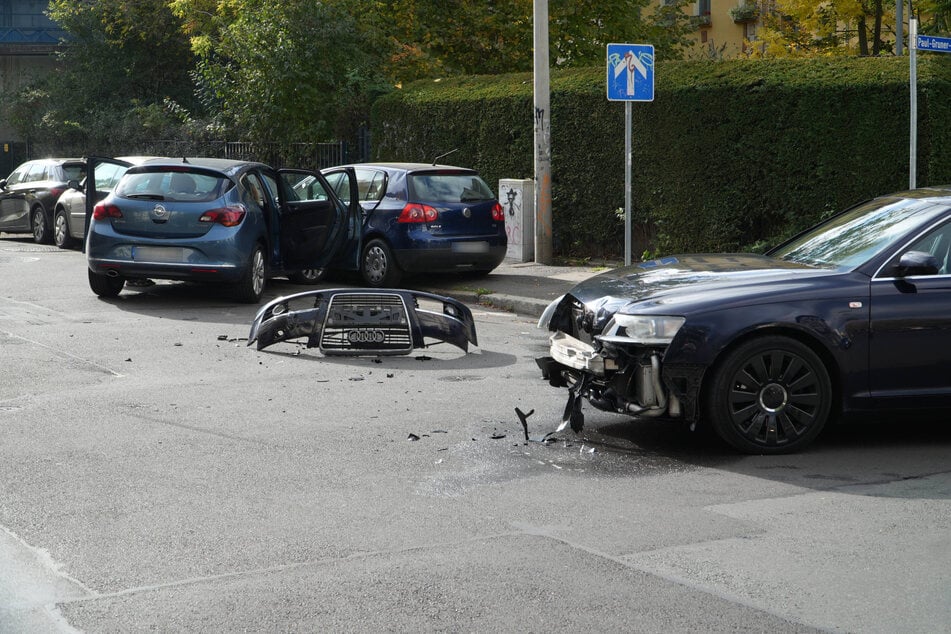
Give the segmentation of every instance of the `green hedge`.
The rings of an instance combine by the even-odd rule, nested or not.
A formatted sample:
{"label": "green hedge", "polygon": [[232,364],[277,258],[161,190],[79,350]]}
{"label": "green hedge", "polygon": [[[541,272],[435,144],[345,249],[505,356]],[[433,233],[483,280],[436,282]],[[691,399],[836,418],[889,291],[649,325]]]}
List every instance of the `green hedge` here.
{"label": "green hedge", "polygon": [[[633,104],[633,195],[636,257],[642,248],[659,253],[748,249],[780,238],[860,200],[908,187],[909,66],[907,57],[657,63],[655,102]],[[373,159],[431,161],[442,152],[458,150],[440,162],[476,167],[494,188],[500,178],[532,178],[533,168],[533,103],[530,73],[417,82],[377,100],[372,111]],[[556,255],[617,258],[623,255],[623,224],[614,211],[624,206],[624,104],[606,101],[604,67],[552,72],[551,104],[554,247]],[[919,54],[919,98],[918,185],[951,183],[951,61],[944,56]]]}

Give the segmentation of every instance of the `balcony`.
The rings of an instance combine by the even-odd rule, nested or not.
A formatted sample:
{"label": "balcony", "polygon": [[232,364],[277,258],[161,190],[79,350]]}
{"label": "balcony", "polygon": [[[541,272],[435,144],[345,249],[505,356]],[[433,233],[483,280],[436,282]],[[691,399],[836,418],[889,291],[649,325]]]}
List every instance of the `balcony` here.
{"label": "balcony", "polygon": [[690,23],[693,28],[707,28],[712,26],[712,18],[709,12],[704,14],[694,15],[690,16]]}
{"label": "balcony", "polygon": [[759,7],[756,4],[748,2],[744,2],[744,3],[730,9],[730,14],[734,22],[738,24],[742,24],[755,22],[759,19],[760,13]]}

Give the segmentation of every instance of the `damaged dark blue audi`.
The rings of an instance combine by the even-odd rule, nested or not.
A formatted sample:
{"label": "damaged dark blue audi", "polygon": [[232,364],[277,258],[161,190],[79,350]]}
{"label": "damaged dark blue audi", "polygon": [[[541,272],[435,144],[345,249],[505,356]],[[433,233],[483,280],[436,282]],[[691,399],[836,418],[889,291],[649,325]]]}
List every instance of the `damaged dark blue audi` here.
{"label": "damaged dark blue audi", "polygon": [[843,414],[951,407],[951,221],[951,187],[923,189],[886,196],[857,205],[794,237],[764,254],[676,255],[607,272],[582,283],[547,308],[538,325],[551,331],[549,355],[536,360],[546,380],[569,393],[563,423],[580,432],[584,424],[583,401],[600,410],[639,417],[658,417],[711,426],[725,442],[743,453],[775,454],[799,451],[814,441],[829,421]]}

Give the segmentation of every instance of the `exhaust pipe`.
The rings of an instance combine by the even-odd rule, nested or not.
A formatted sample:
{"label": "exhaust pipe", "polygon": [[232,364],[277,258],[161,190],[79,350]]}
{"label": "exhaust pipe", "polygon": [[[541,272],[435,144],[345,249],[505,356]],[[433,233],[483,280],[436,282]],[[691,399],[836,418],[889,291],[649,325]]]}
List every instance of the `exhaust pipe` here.
{"label": "exhaust pipe", "polygon": [[115,269],[108,269],[105,274],[110,277],[114,278],[119,277],[119,272]]}

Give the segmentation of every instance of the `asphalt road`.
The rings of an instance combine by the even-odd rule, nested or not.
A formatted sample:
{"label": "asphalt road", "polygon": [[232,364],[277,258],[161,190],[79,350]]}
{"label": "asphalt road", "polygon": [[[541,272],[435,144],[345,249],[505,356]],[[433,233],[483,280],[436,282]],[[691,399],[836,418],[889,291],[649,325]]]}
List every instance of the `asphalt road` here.
{"label": "asphalt road", "polygon": [[[445,344],[396,358],[323,358],[315,351],[284,343],[262,352],[244,345],[255,307],[235,304],[214,288],[164,283],[105,302],[88,291],[82,254],[3,237],[0,250],[0,632],[328,631],[951,632],[951,427],[942,420],[904,419],[845,425],[831,430],[804,454],[780,457],[736,456],[708,438],[658,421],[638,422],[588,409],[585,433],[556,433],[554,443],[527,442],[513,409],[530,410],[529,433],[536,440],[555,429],[565,396],[542,381],[533,361],[546,342],[531,316],[474,305],[480,346],[466,354]],[[272,295],[301,289],[276,281]]]}

